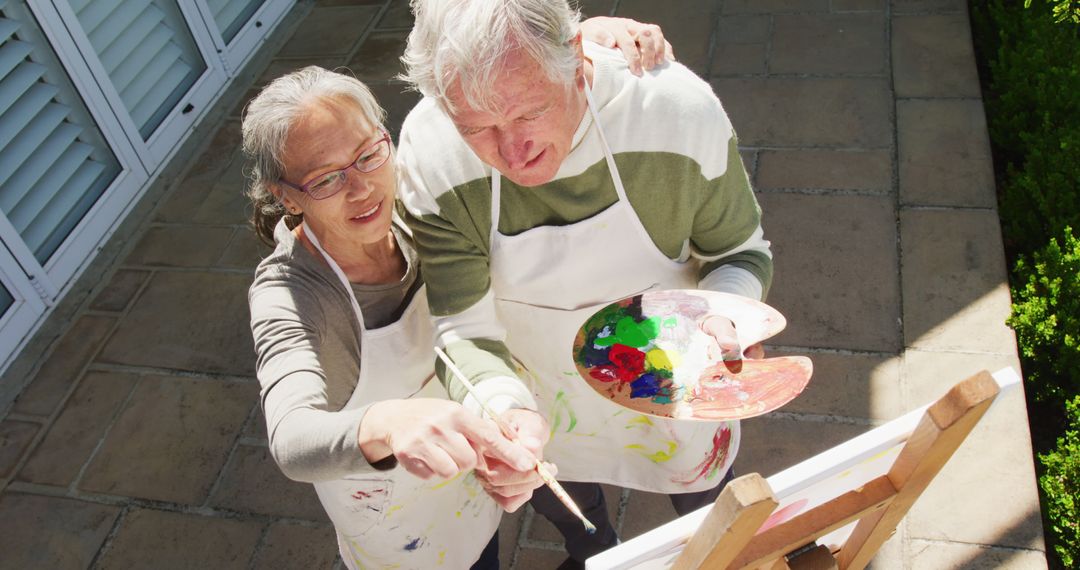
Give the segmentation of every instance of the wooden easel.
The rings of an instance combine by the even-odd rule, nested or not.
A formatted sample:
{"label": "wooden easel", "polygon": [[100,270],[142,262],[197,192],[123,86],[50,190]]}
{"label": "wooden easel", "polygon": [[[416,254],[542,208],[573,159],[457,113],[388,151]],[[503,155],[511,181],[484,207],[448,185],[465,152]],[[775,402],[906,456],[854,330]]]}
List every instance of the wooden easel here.
{"label": "wooden easel", "polygon": [[[983,371],[957,384],[944,396],[928,407],[886,474],[872,479],[867,484],[839,495],[786,521],[759,532],[778,504],[768,483],[757,473],[735,479],[725,488],[672,567],[679,570],[702,568],[715,569],[862,569],[891,535],[900,521],[983,416],[1000,390],[998,384],[988,372]],[[854,529],[836,551],[815,544],[816,539],[856,521]]]}

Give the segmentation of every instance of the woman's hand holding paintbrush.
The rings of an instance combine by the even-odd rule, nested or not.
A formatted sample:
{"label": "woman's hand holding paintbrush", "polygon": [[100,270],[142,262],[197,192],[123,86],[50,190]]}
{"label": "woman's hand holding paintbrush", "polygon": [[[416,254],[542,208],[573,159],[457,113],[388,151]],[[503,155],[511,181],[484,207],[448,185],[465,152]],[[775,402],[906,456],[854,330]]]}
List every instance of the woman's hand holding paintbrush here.
{"label": "woman's hand holding paintbrush", "polygon": [[[475,471],[476,477],[490,496],[507,512],[514,512],[530,499],[533,491],[545,483],[534,468],[523,471],[489,455],[479,455]],[[505,425],[504,436],[522,446],[539,460],[543,457],[543,449],[549,434],[546,424],[537,412],[521,409],[510,409],[500,415],[501,423]],[[557,471],[553,464],[543,463],[552,474]]]}
{"label": "woman's hand holding paintbrush", "polygon": [[[445,352],[438,347],[434,347],[434,351],[447,367],[475,399],[484,412],[493,419],[506,437],[513,440],[517,438],[517,430],[509,425],[498,415],[494,413],[480,397],[472,384],[458,368]],[[591,534],[596,532],[596,527],[587,519],[562,486],[555,480],[554,475],[538,458],[534,467],[535,471],[554,494],[575,516],[581,520],[587,531]]]}

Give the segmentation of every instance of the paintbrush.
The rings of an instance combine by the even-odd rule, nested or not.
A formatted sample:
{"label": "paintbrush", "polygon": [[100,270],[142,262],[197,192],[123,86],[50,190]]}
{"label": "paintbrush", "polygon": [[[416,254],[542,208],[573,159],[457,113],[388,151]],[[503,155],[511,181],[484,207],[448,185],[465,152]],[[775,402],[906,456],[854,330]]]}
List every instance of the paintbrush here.
{"label": "paintbrush", "polygon": [[[444,352],[438,347],[434,347],[436,354],[452,372],[479,404],[484,413],[491,417],[507,439],[517,441],[516,432],[491,410],[487,406],[471,383]],[[544,482],[552,491],[557,498],[567,507],[570,512],[580,519],[589,534],[595,533],[597,529],[584,515],[580,509],[565,490],[543,465],[539,460],[534,457],[535,462],[534,468]]]}

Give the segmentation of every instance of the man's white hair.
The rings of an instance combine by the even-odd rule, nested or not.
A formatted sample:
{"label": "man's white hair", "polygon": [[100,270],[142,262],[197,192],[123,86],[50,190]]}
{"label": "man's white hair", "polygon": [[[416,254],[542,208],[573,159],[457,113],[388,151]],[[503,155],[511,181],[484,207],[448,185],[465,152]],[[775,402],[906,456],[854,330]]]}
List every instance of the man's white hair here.
{"label": "man's white hair", "polygon": [[571,7],[566,0],[411,0],[415,20],[402,60],[406,70],[401,77],[424,95],[436,99],[446,110],[454,112],[447,94],[455,84],[460,86],[467,106],[475,110],[498,111],[499,102],[493,100],[494,84],[502,68],[506,55],[514,50],[521,50],[538,63],[551,82],[568,86],[573,83],[580,61],[573,39],[578,32],[579,12]]}

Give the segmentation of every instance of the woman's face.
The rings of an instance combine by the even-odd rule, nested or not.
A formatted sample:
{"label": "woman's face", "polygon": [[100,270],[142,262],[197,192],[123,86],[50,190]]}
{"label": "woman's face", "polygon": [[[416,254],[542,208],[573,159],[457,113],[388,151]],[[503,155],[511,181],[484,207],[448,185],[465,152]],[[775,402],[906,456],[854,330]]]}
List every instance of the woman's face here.
{"label": "woman's face", "polygon": [[296,186],[307,184],[330,171],[347,169],[343,188],[331,197],[315,200],[307,194],[284,184],[278,184],[285,207],[302,211],[305,223],[328,251],[376,243],[387,238],[390,228],[396,190],[394,165],[392,156],[372,172],[362,173],[351,165],[385,135],[381,130],[366,120],[355,104],[349,101],[319,99],[311,103],[289,132],[283,155],[285,171],[283,179]]}

